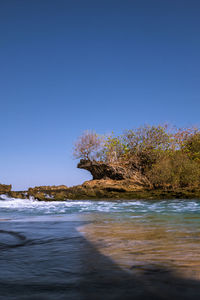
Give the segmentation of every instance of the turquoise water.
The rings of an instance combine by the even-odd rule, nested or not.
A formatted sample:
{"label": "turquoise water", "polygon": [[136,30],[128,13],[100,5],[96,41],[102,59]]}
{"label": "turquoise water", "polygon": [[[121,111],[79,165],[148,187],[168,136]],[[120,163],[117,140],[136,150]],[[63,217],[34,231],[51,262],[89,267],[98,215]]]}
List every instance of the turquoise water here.
{"label": "turquoise water", "polygon": [[125,201],[121,200],[115,201],[89,201],[85,200],[81,201],[58,201],[44,202],[31,199],[19,199],[9,198],[5,195],[0,195],[0,218],[9,217],[15,219],[23,218],[29,216],[36,216],[59,215],[63,216],[72,214],[83,213],[109,213],[118,215],[122,213],[125,217],[138,216],[138,217],[150,214],[169,215],[174,214],[178,216],[183,216],[184,214],[193,215],[200,215],[200,200],[165,200],[161,201],[139,200]]}
{"label": "turquoise water", "polygon": [[175,299],[180,296],[184,299],[200,299],[200,200],[174,200],[148,201],[142,200],[122,201],[88,201],[42,202],[31,199],[15,199],[2,195],[0,199],[0,299],[126,299]]}

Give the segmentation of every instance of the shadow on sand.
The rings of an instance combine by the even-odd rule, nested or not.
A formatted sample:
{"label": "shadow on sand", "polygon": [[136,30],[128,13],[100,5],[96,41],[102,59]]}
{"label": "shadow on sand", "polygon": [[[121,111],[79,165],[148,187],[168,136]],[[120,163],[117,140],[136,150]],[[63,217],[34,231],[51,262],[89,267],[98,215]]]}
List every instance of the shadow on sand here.
{"label": "shadow on sand", "polygon": [[[84,225],[84,222],[48,222],[44,223],[38,222],[33,222],[25,225],[6,222],[0,227],[4,227],[0,232],[0,237],[12,236],[6,246],[6,241],[0,244],[0,263],[1,267],[0,286],[0,299],[17,299],[22,300],[39,299],[56,299],[54,300],[67,299],[107,300],[116,299],[145,299],[149,300],[164,299],[200,299],[200,282],[198,281],[180,278],[169,269],[163,267],[147,266],[137,275],[133,273],[134,266],[130,267],[130,272],[122,269],[113,261],[109,258],[103,255],[87,240],[77,232],[76,227]],[[48,235],[43,233],[48,229]]]}

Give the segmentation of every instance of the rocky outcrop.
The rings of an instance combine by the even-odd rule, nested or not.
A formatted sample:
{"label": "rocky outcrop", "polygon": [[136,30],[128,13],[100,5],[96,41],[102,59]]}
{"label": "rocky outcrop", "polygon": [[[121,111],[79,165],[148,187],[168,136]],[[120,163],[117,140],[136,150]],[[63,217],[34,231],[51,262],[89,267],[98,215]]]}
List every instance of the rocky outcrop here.
{"label": "rocky outcrop", "polygon": [[[67,190],[59,191],[55,191],[48,194],[52,199],[56,200],[79,199],[98,199],[129,198],[131,194],[139,191],[143,190],[143,185],[139,184],[132,180],[121,180],[103,179],[98,180],[92,180],[84,182],[83,184],[68,188]],[[40,193],[35,193],[34,196],[39,200],[43,200],[45,195]],[[50,200],[50,198],[48,199],[46,198],[45,200]]]}
{"label": "rocky outcrop", "polygon": [[32,196],[36,199],[42,201],[62,200],[64,200],[66,199],[65,195],[67,194],[63,192],[68,191],[68,187],[64,185],[60,185],[58,186],[37,186],[33,188],[29,188],[28,191],[28,195],[29,197]]}
{"label": "rocky outcrop", "polygon": [[54,188],[55,187],[41,187],[29,188],[28,193],[28,197],[32,196],[36,199],[42,201],[60,201],[70,199],[98,199],[105,198],[103,199],[116,198],[126,198],[130,196],[130,193],[140,191],[141,191],[145,185],[135,179],[127,179],[115,180],[107,178],[108,179],[96,179],[84,182],[83,184],[67,188],[62,186]]}
{"label": "rocky outcrop", "polygon": [[122,180],[128,177],[129,177],[129,175],[124,168],[119,166],[115,166],[115,167],[102,162],[93,161],[81,159],[78,165],[77,166],[78,168],[87,170],[88,171],[92,174],[94,180],[95,179],[102,179],[109,178],[115,180]]}
{"label": "rocky outcrop", "polygon": [[132,180],[118,180],[120,181],[109,179],[103,179],[99,180],[93,180],[87,181],[80,185],[74,186],[64,190],[59,190],[48,192],[43,192],[39,191],[31,193],[27,196],[32,196],[36,199],[42,201],[66,201],[71,199],[74,200],[102,199],[106,200],[119,199],[153,199],[151,200],[160,199],[172,199],[176,198],[183,199],[195,198],[200,199],[200,190],[192,191],[185,190],[171,191],[158,190],[146,188],[142,185],[138,185]]}
{"label": "rocky outcrop", "polygon": [[109,164],[102,162],[95,161],[85,160],[82,159],[77,166],[78,168],[83,169],[84,169],[90,172],[93,177],[93,180],[110,179],[118,181],[125,180],[129,180],[135,184],[136,185],[141,185],[148,186],[149,184],[147,179],[138,171],[130,167],[129,165]]}
{"label": "rocky outcrop", "polygon": [[133,180],[128,179],[126,180],[120,180],[120,181],[109,179],[103,179],[99,180],[93,180],[87,181],[82,184],[82,187],[86,189],[87,190],[94,189],[92,190],[97,191],[114,192],[127,192],[139,190],[143,189],[143,185],[138,183]]}
{"label": "rocky outcrop", "polygon": [[0,194],[7,193],[9,193],[11,191],[12,187],[12,185],[10,185],[0,184]]}
{"label": "rocky outcrop", "polygon": [[37,186],[33,188],[29,188],[28,191],[29,192],[41,192],[56,191],[64,190],[68,189],[68,187],[64,185],[61,185],[57,186]]}
{"label": "rocky outcrop", "polygon": [[[60,185],[61,189],[57,187],[50,190],[46,190],[39,190],[39,187],[29,189],[29,191],[17,192],[12,191],[8,192],[4,189],[4,193],[6,193],[11,197],[24,199],[25,198],[33,197],[38,200],[43,201],[61,201],[85,199],[85,200],[92,199],[102,199],[106,200],[113,199],[154,199],[191,199],[193,198],[200,199],[200,190],[183,190],[183,189],[174,191],[172,190],[167,190],[151,189],[131,178],[131,179],[116,180],[108,179],[92,180],[84,182],[83,184],[67,188]],[[11,189],[11,185],[7,187]]]}

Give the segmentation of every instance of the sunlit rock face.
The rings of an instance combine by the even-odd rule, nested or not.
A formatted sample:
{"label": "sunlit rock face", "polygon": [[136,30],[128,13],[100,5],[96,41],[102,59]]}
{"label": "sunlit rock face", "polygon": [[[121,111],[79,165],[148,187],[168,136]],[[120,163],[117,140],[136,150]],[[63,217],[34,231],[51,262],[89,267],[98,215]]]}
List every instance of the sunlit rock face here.
{"label": "sunlit rock face", "polygon": [[68,189],[68,187],[64,185],[61,185],[57,186],[37,186],[33,188],[29,188],[30,191],[51,191],[64,190]]}
{"label": "sunlit rock face", "polygon": [[46,201],[55,200],[64,200],[68,197],[65,194],[66,191],[68,191],[68,187],[64,185],[61,185],[57,186],[37,186],[33,188],[29,188],[28,190],[28,194],[29,196],[33,196],[35,199],[43,201],[48,200]]}
{"label": "sunlit rock face", "polygon": [[122,180],[126,178],[130,178],[130,174],[127,174],[126,170],[122,167],[109,165],[105,163],[101,162],[91,161],[89,160],[85,160],[81,159],[77,167],[81,169],[83,169],[88,170],[92,175],[94,180],[95,179],[102,179],[109,178],[115,180]]}
{"label": "sunlit rock face", "polygon": [[115,164],[110,164],[102,162],[94,161],[87,160],[81,159],[77,167],[81,169],[84,169],[90,172],[93,177],[93,180],[107,179],[118,180],[116,181],[125,180],[130,180],[135,181],[136,184],[144,185],[148,184],[144,176],[139,172],[135,169],[130,167],[129,165]]}
{"label": "sunlit rock face", "polygon": [[11,191],[12,187],[12,185],[10,185],[0,184],[0,194],[7,193]]}

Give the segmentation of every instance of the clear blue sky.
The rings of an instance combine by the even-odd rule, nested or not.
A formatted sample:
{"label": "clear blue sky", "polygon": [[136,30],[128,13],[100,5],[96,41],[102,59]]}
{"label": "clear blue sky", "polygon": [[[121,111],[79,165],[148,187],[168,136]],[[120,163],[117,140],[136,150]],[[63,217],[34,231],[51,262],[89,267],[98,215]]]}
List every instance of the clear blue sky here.
{"label": "clear blue sky", "polygon": [[89,1],[85,0],[0,0],[0,43],[1,47],[0,62],[0,106],[1,110],[0,123],[1,127],[0,136],[1,145],[0,166],[0,183],[13,183],[13,189],[24,189],[29,186],[60,184],[73,185],[78,184],[91,177],[86,171],[76,169],[77,161],[72,159],[72,149],[74,141],[85,129],[92,129],[100,133],[108,133],[112,131],[120,133],[125,129],[141,125],[145,123],[154,124],[168,122],[180,126],[199,125],[200,99],[200,0],[94,0]]}

